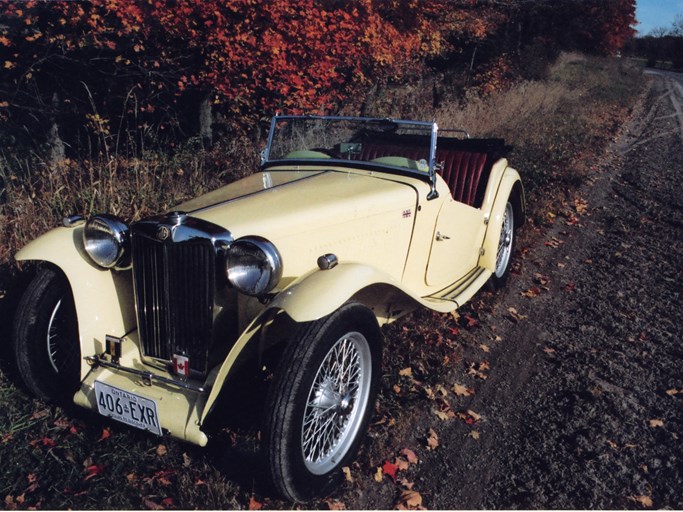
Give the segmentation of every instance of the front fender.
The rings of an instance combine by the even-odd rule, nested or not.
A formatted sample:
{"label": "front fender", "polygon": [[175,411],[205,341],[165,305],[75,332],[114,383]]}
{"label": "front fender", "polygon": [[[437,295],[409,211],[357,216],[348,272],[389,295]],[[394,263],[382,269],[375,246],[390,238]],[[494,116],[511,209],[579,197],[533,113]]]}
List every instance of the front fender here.
{"label": "front fender", "polygon": [[[18,261],[28,261],[47,262],[59,268],[66,276],[72,289],[78,320],[81,351],[82,356],[103,352],[105,344],[104,338],[106,334],[121,336],[132,329],[135,324],[132,283],[129,271],[117,272],[101,269],[92,262],[85,251],[82,241],[82,227],[70,228],[60,227],[50,231],[30,243],[18,252],[14,258]],[[85,376],[89,370],[87,363],[82,358],[81,367],[81,376]]]}
{"label": "front fender", "polygon": [[329,270],[315,270],[298,279],[284,291],[277,296],[270,306],[284,310],[296,323],[308,322],[316,320],[330,314],[351,298],[359,291],[376,284],[388,285],[396,289],[402,289],[402,285],[389,275],[373,267],[361,264],[352,263],[340,264]]}
{"label": "front fender", "polygon": [[[274,325],[276,318],[283,313],[296,324],[314,321],[332,313],[350,299],[362,293],[364,301],[371,307],[381,304],[389,297],[402,306],[407,302],[420,300],[402,291],[399,283],[382,271],[366,265],[351,263],[338,265],[330,270],[314,270],[302,276],[289,286],[274,299],[263,312],[256,317],[245,330],[234,345],[211,381],[211,390],[201,420],[204,421],[211,413],[212,409],[233,369],[237,368],[240,356],[261,343],[268,337],[267,329]],[[381,285],[374,289],[373,285]],[[374,294],[367,290],[375,290]]]}

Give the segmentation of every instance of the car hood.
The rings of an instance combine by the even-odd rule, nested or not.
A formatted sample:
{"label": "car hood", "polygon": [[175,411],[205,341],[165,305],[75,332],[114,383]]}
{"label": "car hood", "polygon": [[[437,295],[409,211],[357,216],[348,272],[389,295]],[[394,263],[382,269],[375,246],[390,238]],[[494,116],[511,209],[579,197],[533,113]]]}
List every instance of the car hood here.
{"label": "car hood", "polygon": [[417,192],[412,186],[376,175],[339,171],[277,171],[258,173],[193,200],[179,205],[176,209],[221,226],[230,231],[235,238],[248,235],[258,235],[271,240],[283,255],[284,275],[294,278],[314,268],[318,257],[327,253],[335,253],[341,262],[346,261],[360,262],[376,266],[400,279],[402,274],[410,241],[417,202]]}

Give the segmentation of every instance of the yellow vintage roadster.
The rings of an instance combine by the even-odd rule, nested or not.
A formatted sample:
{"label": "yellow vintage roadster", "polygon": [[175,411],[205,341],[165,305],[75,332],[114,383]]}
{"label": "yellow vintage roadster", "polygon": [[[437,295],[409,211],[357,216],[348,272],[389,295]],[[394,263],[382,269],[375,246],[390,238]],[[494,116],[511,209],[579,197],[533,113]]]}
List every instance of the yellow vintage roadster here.
{"label": "yellow vintage roadster", "polygon": [[467,302],[486,282],[499,287],[508,276],[517,227],[525,221],[524,193],[520,177],[504,158],[505,146],[501,139],[471,139],[463,131],[439,130],[436,123],[381,119],[317,116],[275,116],[259,172],[176,207],[173,211],[131,223],[108,214],[64,218],[64,224],[29,243],[15,258],[40,262],[35,276],[23,294],[14,323],[13,350],[19,372],[30,392],[47,400],[69,400],[111,418],[158,435],[168,435],[203,446],[209,441],[211,420],[225,402],[220,398],[244,392],[243,371],[269,371],[273,375],[263,413],[262,446],[275,487],[288,499],[304,501],[327,492],[353,458],[370,420],[379,382],[382,347],[381,326],[420,306],[447,313]]}

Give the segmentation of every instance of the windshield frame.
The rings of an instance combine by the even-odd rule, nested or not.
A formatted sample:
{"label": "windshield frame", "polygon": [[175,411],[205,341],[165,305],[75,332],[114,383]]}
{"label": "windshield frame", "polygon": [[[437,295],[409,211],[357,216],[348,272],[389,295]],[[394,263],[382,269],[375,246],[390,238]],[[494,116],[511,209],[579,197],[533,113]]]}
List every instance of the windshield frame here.
{"label": "windshield frame", "polygon": [[[403,175],[408,175],[429,183],[431,189],[427,199],[432,199],[439,196],[436,190],[436,153],[438,130],[437,122],[397,120],[399,119],[342,116],[298,115],[276,115],[271,120],[267,144],[261,155],[261,170],[276,166],[300,166],[304,165],[320,167],[350,167]],[[334,121],[364,124],[380,123],[390,123],[425,132],[430,137],[428,167],[426,171],[366,161],[339,159],[307,159],[286,158],[270,159],[271,150],[278,123],[289,120],[322,121]]]}

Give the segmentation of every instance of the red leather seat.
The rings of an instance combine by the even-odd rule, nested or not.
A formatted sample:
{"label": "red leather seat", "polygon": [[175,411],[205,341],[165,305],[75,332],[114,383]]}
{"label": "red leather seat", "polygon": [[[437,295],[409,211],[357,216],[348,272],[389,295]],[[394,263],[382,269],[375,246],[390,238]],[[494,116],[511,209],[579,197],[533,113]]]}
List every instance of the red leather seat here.
{"label": "red leather seat", "polygon": [[[493,162],[493,155],[484,150],[476,150],[453,148],[437,148],[436,160],[441,166],[438,171],[448,185],[455,200],[479,208],[483,199],[483,190]],[[415,160],[430,159],[426,148],[407,145],[388,144],[381,142],[363,142],[362,151],[358,159],[367,161],[386,156],[399,156]],[[466,141],[456,141],[466,145],[476,146],[478,141],[464,140]]]}

